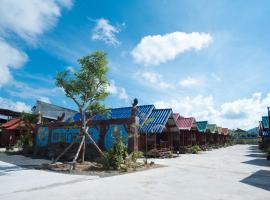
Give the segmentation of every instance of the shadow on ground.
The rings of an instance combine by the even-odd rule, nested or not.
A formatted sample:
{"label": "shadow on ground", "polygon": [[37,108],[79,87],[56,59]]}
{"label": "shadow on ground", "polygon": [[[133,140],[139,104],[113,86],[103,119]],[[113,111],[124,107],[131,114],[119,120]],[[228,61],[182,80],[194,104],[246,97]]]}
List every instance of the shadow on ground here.
{"label": "shadow on ground", "polygon": [[[28,168],[32,169],[41,165],[45,163],[49,163],[51,162],[50,160],[42,159],[38,157],[34,157],[34,156],[29,157],[19,154],[12,154],[0,153],[0,161],[8,163],[15,165],[19,167]],[[0,167],[0,173],[2,169]]]}
{"label": "shadow on ground", "polygon": [[258,158],[251,160],[243,162],[243,163],[248,164],[260,166],[265,166],[270,167],[270,163],[264,158]]}
{"label": "shadow on ground", "polygon": [[252,153],[250,154],[244,156],[246,156],[254,158],[265,158],[266,160],[266,156],[264,154],[260,153]]}
{"label": "shadow on ground", "polygon": [[270,191],[270,171],[266,170],[260,170],[240,181],[240,182],[253,186],[269,191]]}

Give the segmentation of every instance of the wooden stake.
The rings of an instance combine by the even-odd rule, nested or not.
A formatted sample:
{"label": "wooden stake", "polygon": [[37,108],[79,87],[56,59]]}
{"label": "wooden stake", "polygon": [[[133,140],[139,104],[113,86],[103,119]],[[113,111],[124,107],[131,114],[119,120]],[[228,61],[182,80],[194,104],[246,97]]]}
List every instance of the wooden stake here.
{"label": "wooden stake", "polygon": [[80,151],[82,147],[84,142],[85,142],[85,135],[83,135],[83,136],[78,149],[74,158],[72,162],[73,166],[72,165],[71,170],[74,169],[75,169],[76,165],[75,164],[78,157]]}

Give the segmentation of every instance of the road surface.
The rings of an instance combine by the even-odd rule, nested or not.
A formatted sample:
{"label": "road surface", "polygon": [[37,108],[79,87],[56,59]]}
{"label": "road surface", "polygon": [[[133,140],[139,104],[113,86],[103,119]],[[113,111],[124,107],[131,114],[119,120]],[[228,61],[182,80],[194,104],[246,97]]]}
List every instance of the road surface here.
{"label": "road surface", "polygon": [[173,199],[178,200],[248,200],[266,200],[270,199],[270,163],[266,160],[264,155],[253,145],[238,145],[230,147],[223,148],[195,155],[186,154],[177,158],[156,160],[157,163],[168,165],[166,167],[117,176],[102,178],[91,176],[71,175],[23,168],[12,164],[12,156],[7,159],[0,155],[0,200],[18,200],[23,199],[27,200],[31,199],[48,200],[53,199],[58,200],[62,199],[69,200],[87,199],[100,200],[108,199],[123,200],[169,200]]}

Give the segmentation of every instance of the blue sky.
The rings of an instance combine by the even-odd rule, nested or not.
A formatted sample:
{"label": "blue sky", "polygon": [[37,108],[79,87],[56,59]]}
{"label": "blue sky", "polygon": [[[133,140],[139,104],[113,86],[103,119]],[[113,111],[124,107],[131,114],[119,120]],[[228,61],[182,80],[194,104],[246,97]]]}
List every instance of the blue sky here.
{"label": "blue sky", "polygon": [[270,28],[269,24],[270,12],[270,1],[206,1],[158,0],[116,1],[50,0],[46,1],[32,0],[0,0],[0,102],[3,107],[19,110],[29,110],[35,103],[37,99],[68,107],[75,108],[74,104],[64,96],[61,90],[56,88],[54,84],[54,78],[57,72],[67,69],[79,69],[77,58],[97,50],[102,50],[108,53],[110,89],[111,94],[105,103],[110,107],[118,107],[130,105],[133,98],[138,97],[140,104],[153,104],[157,107],[172,107],[174,111],[186,116],[194,116],[199,120],[204,120],[231,128],[250,128],[258,124],[261,115],[266,114],[266,107],[270,105],[269,78],[270,50]]}

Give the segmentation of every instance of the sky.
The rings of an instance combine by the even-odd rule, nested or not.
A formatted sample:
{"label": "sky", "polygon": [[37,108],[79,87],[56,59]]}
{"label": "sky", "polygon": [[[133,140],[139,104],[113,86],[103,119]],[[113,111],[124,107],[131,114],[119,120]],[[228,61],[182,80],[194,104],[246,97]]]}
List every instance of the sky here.
{"label": "sky", "polygon": [[270,81],[269,77],[270,69],[270,1],[253,1],[239,0],[235,1],[181,0],[144,0],[124,1],[94,0],[90,1],[78,0],[0,0],[0,107],[23,111],[30,111],[36,100],[40,100],[61,106],[76,109],[75,105],[65,95],[61,89],[56,87],[54,79],[57,73],[64,70],[79,70],[80,66],[77,61],[81,57],[97,50],[105,51],[108,57],[109,75],[110,85],[108,89],[111,94],[104,102],[109,108],[130,106],[133,98],[139,98],[139,104],[153,104],[158,108],[170,108],[184,116],[193,116],[198,120],[206,120],[210,123],[216,123],[220,126],[231,128],[241,128],[248,129],[258,125],[261,116],[267,114],[267,106],[270,106]]}

